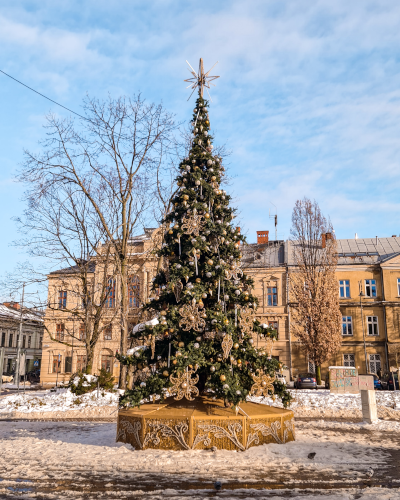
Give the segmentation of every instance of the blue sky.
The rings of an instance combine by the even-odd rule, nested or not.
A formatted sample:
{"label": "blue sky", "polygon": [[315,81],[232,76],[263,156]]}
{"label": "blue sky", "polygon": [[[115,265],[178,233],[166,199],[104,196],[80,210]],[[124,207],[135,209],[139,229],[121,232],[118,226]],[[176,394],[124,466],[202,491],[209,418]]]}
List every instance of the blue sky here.
{"label": "blue sky", "polygon": [[[37,1],[2,0],[0,7],[0,68],[50,97],[79,112],[86,92],[95,97],[130,95],[141,91],[148,100],[161,102],[181,120],[190,120],[194,101],[188,103],[186,58],[195,68],[201,55],[207,69],[218,59],[216,73],[221,76],[214,91],[210,114],[216,143],[225,144],[232,154],[229,159],[230,174],[234,177],[230,190],[240,211],[240,225],[246,229],[250,243],[256,240],[256,230],[274,229],[268,214],[275,204],[278,208],[280,237],[288,238],[292,208],[296,199],[306,196],[317,200],[325,214],[330,216],[339,238],[387,236],[400,233],[400,3],[392,0],[331,0],[193,1],[137,1],[133,0]],[[65,117],[68,113],[0,74],[0,201],[2,218],[0,275],[13,268],[17,261],[25,258],[9,245],[18,237],[12,217],[22,213],[22,187],[12,181],[25,149],[35,149],[43,135],[44,115],[51,110]]]}

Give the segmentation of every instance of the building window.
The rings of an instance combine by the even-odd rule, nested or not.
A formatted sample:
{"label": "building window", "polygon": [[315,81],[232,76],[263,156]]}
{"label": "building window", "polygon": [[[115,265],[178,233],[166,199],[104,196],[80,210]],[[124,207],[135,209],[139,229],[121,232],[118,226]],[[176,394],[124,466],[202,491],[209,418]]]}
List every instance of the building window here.
{"label": "building window", "polygon": [[350,298],[350,287],[349,280],[339,280],[339,286],[340,298]]}
{"label": "building window", "polygon": [[9,336],[9,340],[8,347],[13,347],[13,334],[10,334]]}
{"label": "building window", "polygon": [[86,333],[85,324],[83,323],[81,323],[79,327],[79,340],[84,341],[86,340]]}
{"label": "building window", "polygon": [[380,355],[378,354],[370,354],[369,357],[369,359],[370,373],[377,374],[377,372],[381,370],[381,362]]}
{"label": "building window", "polygon": [[112,356],[108,355],[102,355],[101,358],[101,367],[104,371],[105,370],[110,373],[112,372]]}
{"label": "building window", "polygon": [[83,372],[86,367],[86,356],[84,355],[77,355],[77,372]]}
{"label": "building window", "polygon": [[20,335],[18,334],[17,333],[16,340],[16,345],[17,349],[19,345],[19,339]]}
{"label": "building window", "polygon": [[374,316],[367,316],[367,323],[368,331],[368,335],[373,336],[377,336],[379,335],[378,326],[378,317]]}
{"label": "building window", "polygon": [[72,371],[72,357],[70,356],[66,356],[65,359],[65,373],[71,373]]}
{"label": "building window", "polygon": [[1,343],[1,347],[5,347],[6,343],[6,333],[4,332],[2,332]]}
{"label": "building window", "polygon": [[344,354],[343,357],[343,366],[348,367],[355,367],[355,355],[353,354]]}
{"label": "building window", "polygon": [[347,317],[342,317],[342,335],[345,336],[353,335],[352,322],[352,317],[349,317],[345,316]]}
{"label": "building window", "polygon": [[60,373],[61,371],[61,364],[62,356],[60,355],[53,355],[53,373]]}
{"label": "building window", "polygon": [[112,325],[108,325],[104,330],[104,340],[112,340]]}
{"label": "building window", "polygon": [[129,302],[129,306],[130,308],[139,307],[140,305],[140,280],[138,276],[134,276],[129,278],[128,284]]}
{"label": "building window", "polygon": [[25,348],[26,346],[26,337],[27,336],[23,335],[22,340],[22,348]]}
{"label": "building window", "polygon": [[315,362],[313,361],[308,361],[308,373],[314,374],[316,373]]}
{"label": "building window", "polygon": [[108,285],[106,289],[106,298],[105,307],[108,308],[114,308],[115,306],[115,292],[116,280],[112,278],[108,280]]}
{"label": "building window", "polygon": [[64,324],[56,324],[56,340],[61,342],[64,341]]}
{"label": "building window", "polygon": [[31,340],[32,340],[31,336],[28,336],[28,342],[27,347],[30,348],[31,348]]}
{"label": "building window", "polygon": [[268,321],[268,327],[273,328],[278,333],[278,337],[277,337],[279,340],[279,326],[277,321]]}
{"label": "building window", "polygon": [[267,287],[267,305],[270,306],[277,306],[277,287]]}
{"label": "building window", "polygon": [[43,338],[44,337],[40,336],[39,343],[39,349],[42,349],[42,344]]}
{"label": "building window", "polygon": [[400,295],[400,278],[397,278],[397,293],[399,297]]}
{"label": "building window", "polygon": [[369,279],[371,280],[365,280],[365,295],[368,297],[375,297],[377,296],[376,291],[376,280]]}
{"label": "building window", "polygon": [[65,309],[67,304],[67,291],[59,291],[59,309]]}

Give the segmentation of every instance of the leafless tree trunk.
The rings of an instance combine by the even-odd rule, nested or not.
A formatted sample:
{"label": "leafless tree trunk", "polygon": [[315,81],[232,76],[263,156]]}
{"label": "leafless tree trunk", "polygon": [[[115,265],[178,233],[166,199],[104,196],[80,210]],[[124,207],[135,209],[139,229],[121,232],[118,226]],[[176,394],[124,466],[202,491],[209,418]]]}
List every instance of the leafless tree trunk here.
{"label": "leafless tree trunk", "polygon": [[[104,234],[104,240],[110,249],[110,254],[113,258],[119,291],[118,300],[118,312],[121,334],[121,353],[126,354],[128,335],[128,313],[129,243],[131,239],[145,223],[157,193],[156,180],[156,171],[168,149],[175,126],[171,116],[160,105],[148,104],[139,96],[133,100],[124,98],[114,100],[110,98],[105,102],[87,98],[84,106],[87,119],[80,122],[80,127],[76,127],[73,121],[62,120],[50,115],[47,123],[48,137],[40,154],[26,153],[26,160],[21,176],[26,182],[56,190],[66,185],[82,194],[85,200],[95,214]],[[122,367],[120,378],[120,387],[125,389],[126,367]]]}
{"label": "leafless tree trunk", "polygon": [[338,259],[335,236],[332,225],[322,214],[317,203],[305,198],[296,202],[292,216],[291,242],[294,268],[290,274],[290,281],[293,312],[291,327],[294,334],[300,341],[303,350],[316,365],[317,384],[321,384],[321,364],[328,359],[339,350],[341,343],[341,314],[339,304],[339,292],[335,273]]}

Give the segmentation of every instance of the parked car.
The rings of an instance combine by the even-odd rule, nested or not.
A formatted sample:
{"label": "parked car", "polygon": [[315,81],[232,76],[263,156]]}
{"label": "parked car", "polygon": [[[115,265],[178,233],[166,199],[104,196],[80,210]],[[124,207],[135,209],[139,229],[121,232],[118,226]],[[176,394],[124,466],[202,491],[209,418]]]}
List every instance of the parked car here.
{"label": "parked car", "polygon": [[316,382],[315,374],[310,373],[307,373],[303,374],[299,374],[296,379],[294,385],[296,389],[317,389],[317,380]]}
{"label": "parked car", "polygon": [[[398,373],[390,373],[388,374],[387,383],[387,389],[390,390],[394,390],[394,384],[395,382],[395,386],[396,390],[399,390],[400,386],[399,385]],[[393,380],[393,374],[394,376],[394,382]]]}
{"label": "parked car", "polygon": [[286,379],[285,378],[283,374],[278,372],[276,373],[275,374],[275,379],[285,385],[287,385]]}

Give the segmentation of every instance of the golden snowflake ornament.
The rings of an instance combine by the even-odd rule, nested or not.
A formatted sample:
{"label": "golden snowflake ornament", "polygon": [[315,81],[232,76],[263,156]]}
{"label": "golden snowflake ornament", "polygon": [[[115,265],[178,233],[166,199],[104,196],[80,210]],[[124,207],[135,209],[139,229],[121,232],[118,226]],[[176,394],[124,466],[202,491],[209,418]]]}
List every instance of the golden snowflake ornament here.
{"label": "golden snowflake ornament", "polygon": [[225,274],[227,279],[234,279],[238,281],[239,277],[243,276],[243,272],[240,266],[239,262],[236,261],[231,264],[229,269],[225,270]]}
{"label": "golden snowflake ornament", "polygon": [[274,389],[273,382],[275,381],[275,377],[272,377],[267,374],[265,374],[261,370],[259,375],[253,374],[252,377],[254,382],[255,382],[252,386],[250,391],[250,395],[259,396],[266,396],[274,394]]}
{"label": "golden snowflake ornament", "polygon": [[195,371],[186,369],[183,373],[179,371],[176,378],[171,373],[170,380],[173,385],[170,389],[170,392],[176,392],[175,400],[180,400],[185,397],[188,401],[193,401],[195,397],[199,395],[199,391],[195,384],[199,381],[199,375],[196,375],[193,379],[191,378]]}
{"label": "golden snowflake ornament", "polygon": [[254,332],[253,329],[255,317],[255,310],[253,309],[246,309],[248,308],[240,310],[239,322],[241,330],[242,333],[246,333],[252,336]]}
{"label": "golden snowflake ornament", "polygon": [[205,222],[203,220],[203,216],[193,212],[193,216],[182,217],[182,228],[187,236],[188,235],[199,236],[200,232],[204,227]]}
{"label": "golden snowflake ornament", "polygon": [[188,331],[192,329],[198,332],[204,330],[205,326],[205,320],[201,317],[199,308],[193,303],[191,304],[187,304],[180,308],[179,312],[182,318],[179,322],[179,326],[185,331]]}

